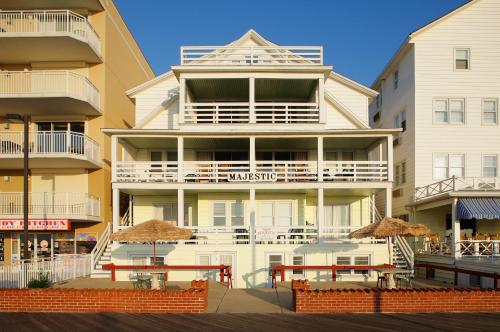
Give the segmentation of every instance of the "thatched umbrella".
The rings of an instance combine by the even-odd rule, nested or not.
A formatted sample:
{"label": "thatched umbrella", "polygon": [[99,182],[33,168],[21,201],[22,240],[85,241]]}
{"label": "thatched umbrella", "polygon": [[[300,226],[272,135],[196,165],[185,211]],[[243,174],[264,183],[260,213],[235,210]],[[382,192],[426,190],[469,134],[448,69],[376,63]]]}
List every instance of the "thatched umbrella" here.
{"label": "thatched umbrella", "polygon": [[164,241],[187,240],[192,237],[192,233],[190,230],[177,227],[166,221],[158,220],[150,220],[112,234],[109,239],[112,241],[131,242],[138,243],[153,243],[154,261],[156,264],[156,241]]}
{"label": "thatched umbrella", "polygon": [[387,238],[389,254],[389,263],[392,264],[392,259],[390,243],[390,238],[394,236],[403,236],[408,237],[429,235],[430,231],[425,225],[419,224],[411,224],[403,220],[396,218],[386,217],[379,221],[352,232],[347,237],[351,239],[356,238],[366,238],[370,237],[379,238]]}

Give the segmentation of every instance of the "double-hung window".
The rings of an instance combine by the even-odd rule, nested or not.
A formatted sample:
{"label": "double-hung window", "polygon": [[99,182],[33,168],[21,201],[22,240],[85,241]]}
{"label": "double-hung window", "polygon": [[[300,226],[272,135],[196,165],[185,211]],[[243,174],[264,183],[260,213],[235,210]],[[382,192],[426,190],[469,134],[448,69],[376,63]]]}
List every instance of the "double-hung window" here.
{"label": "double-hung window", "polygon": [[434,123],[441,124],[465,124],[465,99],[449,98],[438,98],[433,100]]}
{"label": "double-hung window", "polygon": [[213,202],[212,209],[213,226],[244,226],[244,203],[240,200],[235,201],[221,201]]}
{"label": "double-hung window", "polygon": [[293,206],[292,201],[285,200],[283,201],[263,201],[259,202],[259,219],[258,224],[261,226],[282,226],[284,227],[292,225],[293,213]]}
{"label": "double-hung window", "polygon": [[395,91],[398,88],[399,84],[399,70],[396,70],[393,75],[393,87]]}
{"label": "double-hung window", "polygon": [[406,161],[403,161],[399,163],[398,162],[395,166],[394,183],[395,186],[399,186],[405,184],[406,182]]}
{"label": "double-hung window", "polygon": [[[350,265],[359,266],[366,266],[370,264],[370,255],[362,255],[350,256],[346,255],[344,256],[336,256],[336,265],[346,266]],[[347,269],[337,270],[337,274],[341,275],[365,275],[369,274],[369,270]]]}
{"label": "double-hung window", "polygon": [[497,177],[498,172],[497,171],[498,163],[498,159],[497,155],[483,155],[483,176],[486,177]]}
{"label": "double-hung window", "polygon": [[482,104],[482,122],[483,124],[494,125],[498,123],[498,103],[497,99],[483,99]]}
{"label": "double-hung window", "polygon": [[470,49],[461,48],[459,49],[455,49],[455,69],[458,70],[466,70],[470,69]]}
{"label": "double-hung window", "polygon": [[399,113],[398,113],[394,119],[394,124],[395,128],[402,128],[404,133],[406,130],[406,126],[407,122],[406,117],[406,110],[404,110]]}
{"label": "double-hung window", "polygon": [[465,174],[465,154],[435,153],[433,159],[434,175],[434,179],[444,179],[455,176],[458,177],[463,177]]}

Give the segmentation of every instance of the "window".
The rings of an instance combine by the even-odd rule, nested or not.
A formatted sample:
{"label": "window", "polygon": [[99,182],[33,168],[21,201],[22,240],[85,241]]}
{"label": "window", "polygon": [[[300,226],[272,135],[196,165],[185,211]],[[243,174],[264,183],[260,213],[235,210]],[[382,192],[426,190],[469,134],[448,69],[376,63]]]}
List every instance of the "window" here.
{"label": "window", "polygon": [[229,201],[213,202],[213,226],[240,226],[244,225],[244,204],[242,200],[238,200],[236,201]]}
{"label": "window", "polygon": [[456,124],[465,124],[465,99],[444,99],[435,99],[433,102],[434,122],[440,124],[449,124],[447,123]]}
{"label": "window", "polygon": [[164,220],[174,225],[178,224],[177,223],[177,203],[175,202],[171,202],[173,203],[169,203],[155,204],[154,207],[155,215],[155,219],[162,220]]}
{"label": "window", "polygon": [[394,182],[395,186],[397,186],[402,185],[406,183],[406,161],[403,161],[395,165],[395,171],[394,178],[395,176]]}
{"label": "window", "polygon": [[[341,266],[347,265],[351,265],[351,257],[349,256],[338,256],[336,260],[336,265],[343,265]],[[342,275],[347,275],[351,274],[351,271],[349,270],[337,270],[337,274]]]}
{"label": "window", "polygon": [[[336,265],[348,265],[365,266],[370,264],[370,259],[369,255],[360,255],[358,256],[337,256],[336,261]],[[342,275],[366,275],[370,272],[367,270],[361,270],[348,269],[344,270],[337,270],[337,274]]]}
{"label": "window", "polygon": [[[369,265],[369,260],[368,256],[355,256],[354,259],[354,265],[359,266],[364,266]],[[364,275],[368,274],[368,270],[354,270],[354,274],[357,274]]]}
{"label": "window", "polygon": [[497,177],[497,166],[498,160],[497,155],[483,155],[483,176],[486,177]]}
{"label": "window", "polygon": [[468,49],[455,49],[455,69],[462,70],[466,70],[470,69],[470,50]]}
{"label": "window", "polygon": [[404,110],[399,113],[398,113],[394,119],[394,127],[397,128],[402,128],[404,133],[406,130],[406,110]]}
{"label": "window", "polygon": [[259,226],[288,226],[292,225],[293,213],[293,206],[292,201],[260,201],[259,204]]}
{"label": "window", "polygon": [[[295,266],[303,266],[304,264],[304,256],[302,255],[293,255],[292,258],[292,265]],[[302,275],[304,274],[304,270],[298,269],[296,270],[292,270],[292,274],[295,276],[296,275]]]}
{"label": "window", "polygon": [[226,207],[225,202],[214,202],[213,205],[213,225],[216,226],[225,226],[226,224],[226,216],[225,211],[226,213]]}
{"label": "window", "polygon": [[435,153],[433,159],[434,175],[434,179],[445,179],[453,176],[460,177],[465,176],[465,156],[466,155],[462,154]]}
{"label": "window", "polygon": [[243,201],[234,201],[236,202],[231,202],[231,225],[234,226],[242,226],[244,223],[244,206]]}
{"label": "window", "polygon": [[324,213],[325,225],[331,227],[339,227],[350,226],[350,205],[346,204],[340,205],[324,205]]}
{"label": "window", "polygon": [[498,122],[498,113],[497,100],[495,99],[484,99],[482,102],[482,108],[483,124],[497,124]]}
{"label": "window", "polygon": [[399,70],[396,70],[393,75],[393,87],[395,91],[398,87],[399,83]]}
{"label": "window", "polygon": [[283,255],[281,254],[269,254],[268,257],[268,270],[269,276],[272,276],[272,272],[274,267],[278,265],[282,265],[283,263]]}

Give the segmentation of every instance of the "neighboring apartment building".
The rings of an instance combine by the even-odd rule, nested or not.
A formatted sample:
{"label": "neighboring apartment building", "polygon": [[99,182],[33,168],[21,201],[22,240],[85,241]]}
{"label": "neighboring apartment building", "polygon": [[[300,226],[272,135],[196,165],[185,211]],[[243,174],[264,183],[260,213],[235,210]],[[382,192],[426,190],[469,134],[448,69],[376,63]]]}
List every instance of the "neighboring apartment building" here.
{"label": "neighboring apartment building", "polygon": [[110,138],[101,132],[102,127],[128,128],[134,126],[134,103],[126,96],[125,91],[153,77],[152,71],[111,0],[28,1],[2,0],[0,4],[0,208],[1,262],[9,262],[23,258],[22,216],[23,206],[23,126],[6,120],[6,114],[30,114],[29,205],[29,236],[31,257],[49,257],[60,254],[90,253],[105,226],[112,218],[111,197]]}
{"label": "neighboring apartment building", "polygon": [[[322,47],[277,46],[252,30],[227,46],[213,47],[198,46],[181,48],[180,64],[173,66],[172,70],[130,90],[128,95],[136,101],[136,126],[132,129],[104,129],[112,138],[112,180],[114,203],[113,232],[155,218],[192,230],[192,240],[158,243],[156,247],[157,262],[182,265],[228,264],[232,266],[235,287],[260,287],[268,285],[272,266],[279,264],[298,265],[366,265],[388,263],[387,245],[384,240],[347,240],[347,234],[380,218],[374,206],[374,197],[378,192],[389,198],[392,192],[392,134],[400,131],[392,129],[371,129],[368,124],[368,106],[376,92],[332,71],[332,67],[323,64]],[[125,265],[152,263],[152,248],[150,244],[102,243],[104,255],[96,265],[96,276],[104,261]],[[331,273],[296,270],[286,272],[295,278],[329,280]],[[189,280],[202,277],[212,278],[211,273],[189,272],[170,272],[172,280]],[[374,277],[366,271],[339,271],[339,277],[346,279]],[[116,272],[118,279],[127,280],[134,277],[129,271]],[[124,194],[129,196],[125,214],[120,214],[124,204],[118,199]],[[386,203],[390,212],[390,198]]]}
{"label": "neighboring apartment building", "polygon": [[[403,132],[394,138],[394,170],[393,215],[426,224],[430,227],[438,244],[425,252],[438,252],[457,257],[475,255],[498,255],[498,244],[500,228],[500,183],[498,171],[500,152],[500,132],[498,108],[500,92],[500,2],[495,0],[473,0],[410,34],[371,87],[380,94],[370,105],[370,123],[375,128],[403,128]],[[490,240],[476,243],[464,241],[474,236]]]}

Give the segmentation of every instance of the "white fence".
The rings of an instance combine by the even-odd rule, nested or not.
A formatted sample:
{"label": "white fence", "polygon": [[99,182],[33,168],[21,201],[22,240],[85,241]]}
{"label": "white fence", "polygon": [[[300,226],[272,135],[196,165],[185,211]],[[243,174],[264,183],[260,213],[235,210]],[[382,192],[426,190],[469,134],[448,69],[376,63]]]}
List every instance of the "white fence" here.
{"label": "white fence", "polygon": [[319,123],[319,108],[317,103],[255,103],[255,115],[257,123],[315,123]]}
{"label": "white fence", "polygon": [[90,275],[91,271],[91,260],[90,255],[62,255],[52,258],[22,261],[15,263],[0,266],[0,288],[26,288],[31,280],[37,279],[41,275],[47,275],[50,280],[55,283],[69,280]]}
{"label": "white fence", "polygon": [[[100,151],[99,144],[89,137],[81,133],[64,131],[39,131],[29,133],[29,152],[31,157],[53,155],[59,155],[63,157],[70,156],[88,160],[97,164],[100,163]],[[0,132],[0,156],[5,155],[12,157],[11,155],[18,155],[22,158],[24,142],[24,132],[9,132]]]}
{"label": "white fence", "polygon": [[190,124],[215,124],[238,123],[249,123],[249,103],[242,102],[236,103],[186,103],[185,106],[184,122]]}
{"label": "white fence", "polygon": [[[33,217],[81,217],[83,216],[100,217],[100,199],[86,193],[56,192],[29,192],[29,215]],[[0,192],[0,216],[19,216],[23,214],[23,192]]]}
{"label": "white fence", "polygon": [[6,71],[0,72],[0,98],[45,97],[70,97],[87,102],[97,110],[100,109],[100,99],[98,90],[90,81],[87,77],[72,72],[55,70],[53,71]]}
{"label": "white fence", "polygon": [[323,177],[325,181],[388,181],[388,169],[386,161],[325,161],[323,165]]}
{"label": "white fence", "polygon": [[500,190],[500,177],[453,177],[424,186],[415,188],[414,196],[416,201],[454,191],[485,191]]}
{"label": "white fence", "polygon": [[183,65],[227,65],[231,66],[236,65],[240,66],[251,65],[323,65],[323,51],[321,46],[261,46],[247,47],[225,46],[190,46],[188,47],[181,47],[180,63]]}
{"label": "white fence", "polygon": [[70,36],[89,44],[96,54],[100,55],[100,40],[96,32],[89,23],[86,17],[67,10],[52,10],[48,11],[0,11],[0,37],[5,36]]}

